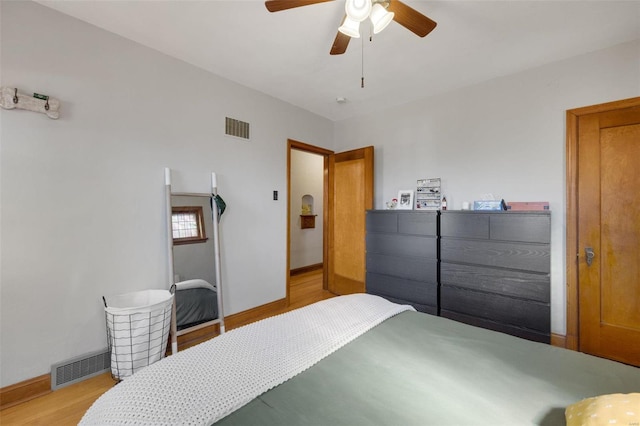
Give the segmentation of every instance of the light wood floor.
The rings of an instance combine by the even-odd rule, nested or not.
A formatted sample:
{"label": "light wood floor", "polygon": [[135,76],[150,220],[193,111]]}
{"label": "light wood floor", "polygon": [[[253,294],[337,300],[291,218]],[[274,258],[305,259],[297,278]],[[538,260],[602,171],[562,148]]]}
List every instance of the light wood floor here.
{"label": "light wood floor", "polygon": [[[92,378],[66,387],[39,398],[0,411],[0,424],[4,426],[15,425],[77,425],[85,412],[97,398],[114,385],[114,381],[108,372]],[[335,296],[322,288],[322,271],[313,271],[291,277],[290,304],[288,308],[268,313],[264,317],[270,316],[300,307]]]}

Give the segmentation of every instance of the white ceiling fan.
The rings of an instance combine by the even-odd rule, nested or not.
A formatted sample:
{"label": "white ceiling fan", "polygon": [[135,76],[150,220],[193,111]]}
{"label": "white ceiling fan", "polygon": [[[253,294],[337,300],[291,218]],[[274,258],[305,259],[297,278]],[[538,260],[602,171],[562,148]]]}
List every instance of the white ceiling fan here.
{"label": "white ceiling fan", "polygon": [[[346,0],[345,7],[345,16],[339,28],[330,52],[331,56],[345,53],[350,39],[360,37],[359,27],[361,22],[369,18],[372,24],[374,34],[382,31],[391,21],[395,21],[420,37],[424,37],[436,27],[436,22],[398,0]],[[274,12],[335,0],[266,0],[265,5],[270,12]]]}

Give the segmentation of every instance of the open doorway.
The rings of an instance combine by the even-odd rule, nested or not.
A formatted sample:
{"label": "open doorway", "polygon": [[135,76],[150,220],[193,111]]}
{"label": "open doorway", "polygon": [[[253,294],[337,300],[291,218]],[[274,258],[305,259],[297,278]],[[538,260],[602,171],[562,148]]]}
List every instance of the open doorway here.
{"label": "open doorway", "polygon": [[[302,209],[303,196],[295,195],[300,201],[292,199],[292,152],[299,151],[320,155],[323,159],[322,230],[322,291],[340,295],[366,291],[365,278],[365,223],[366,211],[373,208],[374,147],[370,146],[337,153],[293,140],[288,140],[287,165],[287,204],[287,271],[291,271],[291,227],[298,225],[298,203]],[[288,272],[286,291],[287,304],[291,303],[291,280]]]}
{"label": "open doorway", "polygon": [[323,199],[324,189],[323,185],[324,165],[324,159],[322,155],[300,150],[292,149],[291,154],[291,165],[290,172],[291,176],[289,198],[290,196],[290,244],[289,248],[290,264],[290,274],[295,275],[322,268],[324,262],[323,255]]}
{"label": "open doorway", "polygon": [[[306,286],[304,291],[315,292],[327,290],[328,213],[329,157],[334,152],[293,140],[288,140],[288,164],[287,169],[288,186],[287,271],[287,303],[291,303],[292,282],[297,288],[302,282]],[[292,274],[296,279],[292,280]]]}

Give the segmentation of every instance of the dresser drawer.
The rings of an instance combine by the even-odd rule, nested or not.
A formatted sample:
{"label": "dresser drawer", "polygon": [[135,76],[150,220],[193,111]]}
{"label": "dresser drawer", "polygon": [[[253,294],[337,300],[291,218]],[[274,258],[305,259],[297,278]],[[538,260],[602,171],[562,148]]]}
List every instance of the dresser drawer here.
{"label": "dresser drawer", "polygon": [[489,239],[490,235],[489,228],[489,214],[471,213],[443,212],[441,215],[441,237],[465,238],[480,239]]}
{"label": "dresser drawer", "polygon": [[495,240],[513,241],[550,244],[550,215],[532,215],[526,216],[519,214],[500,214],[490,216],[490,239]]}
{"label": "dresser drawer", "polygon": [[430,258],[435,261],[437,257],[437,237],[429,237],[409,235],[369,233],[366,237],[366,247],[367,253],[376,253],[393,255],[398,256],[408,256]]}
{"label": "dresser drawer", "polygon": [[440,266],[440,284],[445,285],[514,297],[545,303],[550,303],[550,274],[539,274],[505,269],[501,269],[471,265],[457,264],[442,262]]}
{"label": "dresser drawer", "polygon": [[433,212],[398,212],[398,232],[401,234],[407,234],[431,236],[437,236],[438,226],[437,228],[438,218],[437,213]]}
{"label": "dresser drawer", "polygon": [[394,233],[398,233],[398,216],[396,212],[388,211],[367,211],[366,216],[366,227],[367,233],[373,232]]}
{"label": "dresser drawer", "polygon": [[441,249],[441,261],[446,262],[473,264],[483,266],[489,266],[544,273],[550,273],[550,256],[549,245],[543,244],[514,243],[474,240],[442,239],[440,243]]}
{"label": "dresser drawer", "polygon": [[368,272],[366,275],[366,287],[367,293],[379,295],[385,297],[392,297],[410,302],[437,307],[437,285],[434,283],[428,283],[421,281],[416,281]]}
{"label": "dresser drawer", "polygon": [[441,285],[441,309],[497,322],[547,333],[550,329],[550,307],[546,304],[493,294],[478,292],[460,288]]}
{"label": "dresser drawer", "polygon": [[371,253],[367,253],[366,258],[367,272],[377,273],[402,278],[430,283],[437,283],[437,260],[426,261],[424,258],[408,257],[401,257]]}

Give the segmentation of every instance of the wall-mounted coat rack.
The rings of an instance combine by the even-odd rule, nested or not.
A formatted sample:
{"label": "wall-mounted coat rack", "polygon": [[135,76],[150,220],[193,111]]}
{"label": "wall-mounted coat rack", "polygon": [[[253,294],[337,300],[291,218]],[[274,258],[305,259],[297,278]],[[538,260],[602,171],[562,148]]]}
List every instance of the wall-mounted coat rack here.
{"label": "wall-mounted coat rack", "polygon": [[60,104],[59,100],[52,98],[48,96],[35,93],[31,95],[19,92],[17,88],[1,87],[0,90],[0,107],[7,109],[22,109],[46,114],[50,118],[55,119],[59,118],[59,113],[58,111]]}

